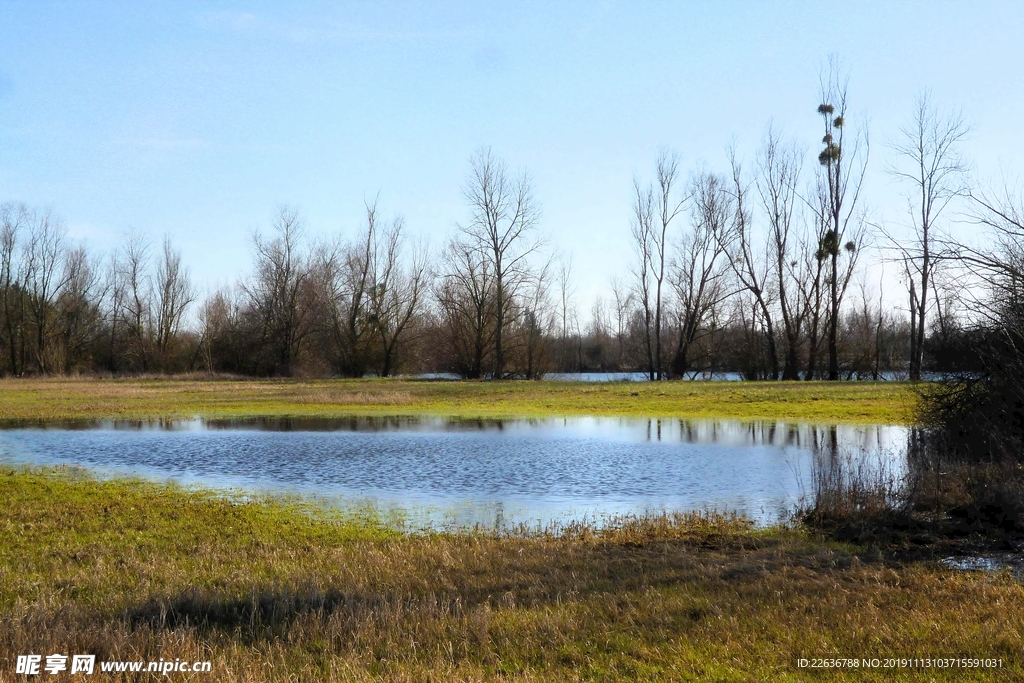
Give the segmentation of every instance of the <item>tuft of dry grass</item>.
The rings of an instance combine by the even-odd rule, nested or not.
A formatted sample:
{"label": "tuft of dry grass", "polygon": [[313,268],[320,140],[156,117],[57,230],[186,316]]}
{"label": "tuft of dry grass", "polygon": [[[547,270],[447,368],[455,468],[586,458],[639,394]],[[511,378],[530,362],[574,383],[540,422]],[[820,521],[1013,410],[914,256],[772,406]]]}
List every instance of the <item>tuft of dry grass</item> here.
{"label": "tuft of dry grass", "polygon": [[700,513],[621,519],[604,529],[581,524],[544,532],[399,533],[371,515],[355,516],[306,505],[300,500],[241,500],[136,481],[97,481],[71,470],[0,470],[0,663],[0,680],[13,680],[13,656],[25,653],[96,653],[99,659],[211,659],[214,673],[191,680],[269,681],[698,680],[821,680],[822,673],[797,667],[798,658],[962,656],[1002,658],[1003,670],[875,670],[825,674],[829,680],[1004,680],[1024,676],[1020,655],[1024,632],[1024,586],[1010,575],[956,572],[931,563],[905,563],[871,549],[825,542],[791,529],[753,529],[742,519]]}

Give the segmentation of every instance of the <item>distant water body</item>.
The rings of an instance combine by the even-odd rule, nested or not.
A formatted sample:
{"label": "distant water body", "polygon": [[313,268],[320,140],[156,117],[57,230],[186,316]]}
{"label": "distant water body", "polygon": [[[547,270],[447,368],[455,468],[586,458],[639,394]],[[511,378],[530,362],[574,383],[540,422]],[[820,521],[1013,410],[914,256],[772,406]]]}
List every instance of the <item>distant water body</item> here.
{"label": "distant water body", "polygon": [[[545,373],[542,379],[550,381],[618,382],[641,382],[650,381],[648,373],[644,372],[580,372],[578,373]],[[744,381],[744,374],[737,372],[699,372],[685,376],[682,381]],[[410,377],[421,379],[443,379],[456,380],[461,378],[459,374],[449,373],[424,373]],[[879,374],[879,381],[906,381],[906,373],[891,372],[883,372]],[[937,381],[947,377],[942,373],[923,373],[922,378],[928,381]],[[852,381],[871,380],[872,376],[853,377]]]}
{"label": "distant water body", "polygon": [[133,476],[212,488],[311,495],[339,505],[367,505],[403,517],[410,525],[433,527],[527,523],[532,525],[672,510],[712,509],[742,512],[761,522],[772,522],[793,508],[810,483],[811,465],[823,453],[854,452],[879,463],[899,463],[904,456],[908,428],[882,425],[816,425],[763,421],[595,418],[486,421],[431,419],[352,418],[248,421],[92,422],[0,430],[0,463],[40,465],[71,464],[87,468],[102,476]]}

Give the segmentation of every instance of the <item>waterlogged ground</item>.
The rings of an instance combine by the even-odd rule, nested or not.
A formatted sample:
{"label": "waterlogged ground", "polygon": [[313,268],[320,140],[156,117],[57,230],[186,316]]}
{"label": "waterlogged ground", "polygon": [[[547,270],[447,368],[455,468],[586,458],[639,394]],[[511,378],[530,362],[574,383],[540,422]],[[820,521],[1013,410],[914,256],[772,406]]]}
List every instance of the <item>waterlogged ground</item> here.
{"label": "waterlogged ground", "polygon": [[[870,547],[831,543],[794,528],[751,529],[739,520],[711,515],[675,515],[629,520],[599,529],[579,525],[554,533],[401,534],[369,516],[359,517],[281,499],[245,501],[134,480],[99,481],[70,470],[0,468],[0,680],[24,680],[13,673],[18,654],[91,653],[101,660],[211,661],[212,671],[193,680],[252,682],[281,681],[670,681],[1023,681],[1024,586],[1010,571],[963,571],[935,561],[911,560]],[[812,661],[929,659],[928,669],[900,666],[812,669]],[[139,681],[138,674],[105,674],[102,681]],[[171,674],[168,681],[191,680],[188,675]]]}
{"label": "waterlogged ground", "polygon": [[350,418],[342,419],[196,420],[152,422],[73,422],[50,426],[0,430],[0,461],[7,464],[80,465],[102,476],[134,476],[206,487],[312,495],[337,505],[370,505],[413,527],[541,525],[583,519],[597,521],[610,516],[677,510],[736,511],[768,524],[794,508],[809,489],[814,459],[857,456],[873,467],[897,469],[903,456],[908,428],[882,425],[812,425],[767,421],[593,418],[470,421],[435,418]]}

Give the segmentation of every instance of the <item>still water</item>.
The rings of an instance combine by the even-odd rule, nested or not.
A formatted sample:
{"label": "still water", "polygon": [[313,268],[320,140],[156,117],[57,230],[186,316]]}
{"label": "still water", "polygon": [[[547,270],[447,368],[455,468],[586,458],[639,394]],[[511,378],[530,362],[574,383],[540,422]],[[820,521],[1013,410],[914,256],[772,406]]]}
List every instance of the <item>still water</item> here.
{"label": "still water", "polygon": [[100,476],[137,476],[211,488],[310,495],[338,505],[370,505],[415,526],[532,525],[587,519],[599,522],[608,516],[675,510],[713,509],[744,513],[763,523],[780,518],[809,490],[811,465],[822,452],[854,452],[880,463],[899,461],[905,452],[907,428],[881,425],[818,426],[768,421],[591,418],[489,421],[354,418],[339,420],[108,422],[0,429],[0,463],[42,465],[70,464],[86,467]]}

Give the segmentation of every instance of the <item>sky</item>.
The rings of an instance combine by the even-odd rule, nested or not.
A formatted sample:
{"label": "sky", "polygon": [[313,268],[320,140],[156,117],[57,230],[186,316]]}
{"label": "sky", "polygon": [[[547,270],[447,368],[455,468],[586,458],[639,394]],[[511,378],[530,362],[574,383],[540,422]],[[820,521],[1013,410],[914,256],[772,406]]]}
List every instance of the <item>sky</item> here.
{"label": "sky", "polygon": [[[571,257],[581,309],[607,293],[611,277],[626,278],[632,259],[628,222],[633,178],[650,179],[659,146],[678,151],[684,171],[725,169],[729,144],[750,165],[769,120],[806,150],[805,171],[811,171],[820,143],[819,78],[830,57],[838,58],[849,77],[850,123],[869,130],[872,150],[863,208],[898,235],[906,212],[903,190],[885,169],[917,95],[927,89],[940,107],[961,109],[973,128],[965,152],[983,183],[1020,172],[1024,106],[1024,2],[641,2],[196,2],[56,2],[5,0],[0,5],[0,199],[49,208],[66,220],[70,237],[96,251],[113,250],[131,229],[156,242],[170,235],[202,290],[233,284],[250,269],[253,231],[268,232],[277,206],[298,208],[311,234],[353,237],[360,227],[364,202],[377,196],[384,215],[402,214],[409,233],[439,247],[468,212],[462,192],[473,152],[488,146],[512,168],[528,170],[543,211],[540,226],[552,250]],[[950,231],[971,231],[950,213]]]}

